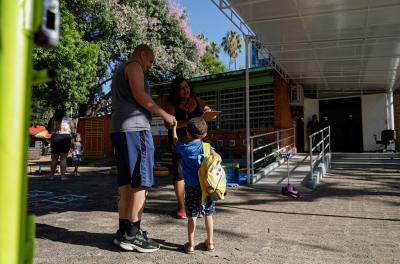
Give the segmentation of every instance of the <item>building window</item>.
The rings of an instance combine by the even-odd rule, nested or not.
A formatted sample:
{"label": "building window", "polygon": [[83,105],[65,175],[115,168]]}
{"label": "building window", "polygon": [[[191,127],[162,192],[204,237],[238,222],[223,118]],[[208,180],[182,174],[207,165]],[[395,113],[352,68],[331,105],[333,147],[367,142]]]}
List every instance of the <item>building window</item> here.
{"label": "building window", "polygon": [[[206,101],[211,108],[222,111],[221,115],[214,121],[208,123],[209,127],[209,130],[222,129],[242,129],[246,127],[245,116],[245,89],[244,88],[229,89],[212,92],[197,93],[200,98]],[[274,89],[272,85],[262,85],[250,86],[250,128],[259,128],[274,127]]]}

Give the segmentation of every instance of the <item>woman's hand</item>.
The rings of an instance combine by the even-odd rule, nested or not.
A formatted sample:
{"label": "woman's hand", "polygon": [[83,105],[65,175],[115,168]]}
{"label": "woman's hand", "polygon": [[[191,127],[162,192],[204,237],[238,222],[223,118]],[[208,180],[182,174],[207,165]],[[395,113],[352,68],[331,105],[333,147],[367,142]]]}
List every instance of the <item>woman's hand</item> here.
{"label": "woman's hand", "polygon": [[206,112],[210,112],[211,110],[211,108],[210,107],[206,105],[205,107],[204,105],[203,112],[203,113]]}

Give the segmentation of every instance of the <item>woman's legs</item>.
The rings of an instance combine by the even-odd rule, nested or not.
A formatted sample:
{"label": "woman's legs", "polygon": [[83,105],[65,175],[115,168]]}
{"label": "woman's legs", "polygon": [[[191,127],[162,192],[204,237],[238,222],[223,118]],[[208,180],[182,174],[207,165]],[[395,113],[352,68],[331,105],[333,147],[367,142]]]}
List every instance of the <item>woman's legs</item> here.
{"label": "woman's legs", "polygon": [[61,175],[61,179],[63,179],[66,171],[67,163],[67,157],[68,153],[61,153],[60,156],[60,167]]}
{"label": "woman's legs", "polygon": [[173,168],[172,172],[173,176],[173,181],[174,189],[176,197],[178,204],[178,209],[176,213],[176,218],[180,218],[182,219],[186,218],[185,205],[185,200],[184,202],[185,196],[184,181],[182,172],[181,161],[180,155],[176,154],[177,153],[172,153]]}
{"label": "woman's legs", "polygon": [[58,161],[59,157],[59,154],[56,154],[52,153],[51,156],[51,169],[50,178],[53,179],[54,179],[54,176]]}
{"label": "woman's legs", "polygon": [[185,209],[184,204],[184,180],[182,179],[180,180],[178,180],[174,181],[174,186],[175,194],[177,199],[178,205],[178,211],[183,210]]}

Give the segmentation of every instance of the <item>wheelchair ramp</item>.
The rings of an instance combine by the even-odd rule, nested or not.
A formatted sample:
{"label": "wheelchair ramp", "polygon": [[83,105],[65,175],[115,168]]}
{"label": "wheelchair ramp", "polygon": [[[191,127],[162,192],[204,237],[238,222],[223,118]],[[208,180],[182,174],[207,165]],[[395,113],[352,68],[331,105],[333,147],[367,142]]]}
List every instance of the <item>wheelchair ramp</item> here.
{"label": "wheelchair ramp", "polygon": [[[289,162],[289,169],[290,173],[289,175],[290,183],[295,186],[298,190],[302,192],[307,192],[311,190],[303,185],[309,177],[310,171],[310,162],[309,155],[304,153],[297,153]],[[288,181],[287,165],[285,161],[281,165],[264,176],[251,187],[258,189],[275,190],[280,191],[282,187],[287,185]]]}
{"label": "wheelchair ramp", "polygon": [[347,169],[370,168],[398,169],[400,169],[400,153],[392,153],[386,152],[388,153],[332,153],[332,161],[331,165],[333,169]]}

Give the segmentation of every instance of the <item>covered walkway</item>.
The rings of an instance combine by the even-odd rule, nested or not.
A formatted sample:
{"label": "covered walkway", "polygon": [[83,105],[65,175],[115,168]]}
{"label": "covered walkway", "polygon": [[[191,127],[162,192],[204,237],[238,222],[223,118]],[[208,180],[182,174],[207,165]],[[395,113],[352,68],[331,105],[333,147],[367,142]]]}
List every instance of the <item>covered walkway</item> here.
{"label": "covered walkway", "polygon": [[[319,115],[320,121],[324,116],[331,126],[332,138],[332,151],[360,152],[365,151],[378,151],[377,139],[383,130],[395,130],[395,119],[393,94],[400,86],[400,20],[398,16],[400,9],[400,1],[333,1],[251,0],[211,0],[220,11],[232,22],[243,35],[246,49],[246,67],[257,65],[271,65],[289,85],[290,105],[296,107],[300,107],[304,118],[305,132],[304,142],[306,152],[308,148],[306,126],[312,115]],[[247,164],[253,164],[251,148],[247,148]],[[247,122],[247,138],[250,139],[250,126]],[[391,140],[391,150],[394,150],[394,136]],[[249,82],[247,82],[247,97],[250,89]],[[251,118],[248,110],[246,116],[247,121]],[[400,122],[400,117],[397,112],[397,122]],[[394,167],[399,162],[395,160]],[[263,182],[268,185],[268,179]]]}

